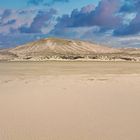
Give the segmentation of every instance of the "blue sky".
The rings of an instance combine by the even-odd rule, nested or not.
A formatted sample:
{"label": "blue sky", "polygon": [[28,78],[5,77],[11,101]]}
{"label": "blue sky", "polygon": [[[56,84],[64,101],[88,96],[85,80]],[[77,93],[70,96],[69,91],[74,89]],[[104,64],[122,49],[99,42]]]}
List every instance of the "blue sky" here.
{"label": "blue sky", "polygon": [[19,0],[5,0],[0,2],[0,48],[7,47],[12,47],[32,41],[38,39],[46,37],[57,37],[75,39],[87,40],[115,47],[140,47],[140,9],[139,11],[140,4],[140,0]]}
{"label": "blue sky", "polygon": [[[80,8],[83,7],[88,4],[93,4],[97,5],[99,1],[100,0],[71,0],[68,2],[56,2],[52,5],[50,6],[60,10],[62,14],[63,13],[66,13],[67,11],[69,12],[74,9],[76,8]],[[12,0],[12,3],[11,0],[3,0],[5,1],[0,1],[0,8],[10,8],[14,9],[29,8],[33,7],[36,8],[36,7],[41,8],[46,8],[48,7],[43,5],[43,4],[37,5],[32,4],[30,3],[29,5],[29,0]],[[50,3],[48,2],[52,0],[44,0],[44,4],[46,1],[47,4],[47,2]]]}
{"label": "blue sky", "polygon": [[[11,0],[5,0],[0,2],[2,8],[3,7],[8,8],[6,7],[11,8],[23,8],[30,5],[26,4],[28,3],[28,0],[20,0],[20,3],[19,0],[12,0],[12,2],[11,4]],[[75,5],[80,6],[84,6],[85,4],[96,3],[96,4],[100,1],[98,0],[83,0],[79,1],[77,0],[78,1],[74,0],[70,0],[69,3],[70,5],[70,3],[74,6],[76,2],[77,4]],[[44,0],[44,2],[48,2],[52,0]],[[57,4],[61,2],[59,2],[54,3]],[[64,3],[65,2],[61,3],[61,5],[64,4]]]}

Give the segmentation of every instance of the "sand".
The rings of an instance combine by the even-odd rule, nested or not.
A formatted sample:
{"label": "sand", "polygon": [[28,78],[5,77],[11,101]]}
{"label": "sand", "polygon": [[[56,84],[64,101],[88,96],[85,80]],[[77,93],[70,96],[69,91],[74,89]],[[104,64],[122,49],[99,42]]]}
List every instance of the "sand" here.
{"label": "sand", "polygon": [[4,62],[0,64],[0,140],[140,140],[140,63],[126,62]]}

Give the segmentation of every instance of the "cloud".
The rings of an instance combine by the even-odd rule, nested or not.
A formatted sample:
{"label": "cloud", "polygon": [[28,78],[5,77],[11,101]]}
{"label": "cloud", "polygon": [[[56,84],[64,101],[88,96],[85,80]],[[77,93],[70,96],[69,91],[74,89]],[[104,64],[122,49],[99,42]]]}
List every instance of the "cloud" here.
{"label": "cloud", "polygon": [[18,10],[10,9],[1,9],[0,12],[0,47],[13,47],[18,45],[23,44],[27,42],[35,40],[39,38],[45,37],[47,36],[46,34],[52,30],[55,18],[54,17],[56,13],[56,10],[54,9],[42,10],[29,8],[27,9],[22,9]]}
{"label": "cloud", "polygon": [[[1,13],[0,24],[0,34],[20,33],[42,33],[42,29],[43,27],[50,28],[45,24],[49,23],[51,24],[53,20],[52,19],[55,14],[56,14],[56,10],[55,9],[45,10],[30,9],[18,10],[10,10],[6,9]],[[47,31],[46,29],[45,31]]]}
{"label": "cloud", "polygon": [[[111,34],[115,36],[119,36],[130,35],[139,34],[140,32],[140,8],[139,10],[140,4],[140,0],[101,0],[96,8],[94,5],[89,5],[84,7],[80,10],[76,9],[73,10],[70,15],[67,14],[62,16],[58,18],[57,23],[55,27],[51,32],[52,34],[57,35],[67,34],[69,33],[71,37],[70,29],[82,27],[82,28],[89,27],[99,27],[98,33],[106,33],[106,32]],[[89,34],[98,34],[94,30],[89,32],[91,33]]]}
{"label": "cloud", "polygon": [[11,25],[17,22],[16,21],[15,19],[11,19],[13,20],[9,20],[7,23],[3,24],[4,26],[9,25]]}
{"label": "cloud", "polygon": [[[0,34],[7,34],[11,32],[11,29],[14,29],[15,30],[22,26],[26,24],[26,25],[30,25],[31,24],[33,19],[37,12],[38,11],[30,9],[20,10],[8,9],[4,9],[2,13],[1,12],[0,21]],[[24,14],[20,14],[22,13],[24,12]]]}
{"label": "cloud", "polygon": [[29,27],[23,26],[22,25],[19,29],[21,33],[42,33],[42,29],[46,24],[47,22],[51,22],[51,21],[53,17],[57,12],[56,10],[52,9],[48,10],[50,11],[38,11],[38,13],[34,19],[33,20],[33,21]]}
{"label": "cloud", "polygon": [[[65,33],[64,34],[72,28],[76,28],[83,27],[83,28],[88,27],[98,27],[100,28],[100,32],[106,32],[106,30],[110,30],[119,27],[122,21],[122,18],[116,14],[119,12],[119,8],[121,7],[121,0],[113,1],[115,0],[102,0],[96,8],[94,5],[88,5],[84,7],[79,11],[78,9],[74,9],[71,13],[70,15],[63,15],[63,16],[58,18],[57,21],[57,23],[54,29],[54,30],[51,31],[51,34],[57,34],[57,35],[61,34]],[[93,31],[94,33],[94,30]],[[70,34],[71,36],[71,33]]]}
{"label": "cloud", "polygon": [[[108,44],[111,44],[110,39],[114,39],[119,37],[132,36],[140,34],[140,9],[139,11],[140,4],[140,0],[100,0],[99,4],[96,6],[93,4],[88,5],[80,9],[73,9],[71,13],[63,15],[59,17],[57,11],[53,9],[46,7],[49,9],[38,9],[38,7],[23,9],[15,10],[17,9],[0,9],[0,41],[6,44],[6,40],[10,45],[10,40],[16,44],[13,40],[19,36],[21,40],[17,41],[18,46],[21,43],[35,39],[39,36],[51,36],[71,38],[78,39],[87,39],[91,40],[95,39],[95,40],[106,42],[107,36],[112,36],[108,38]],[[49,6],[58,2],[69,2],[69,0],[29,0],[28,3],[29,4],[37,6],[40,5],[47,5]],[[122,46],[127,44],[129,42],[123,42]],[[115,42],[114,40],[115,44],[118,44]],[[7,35],[7,40],[6,38]],[[22,39],[23,36],[23,41]]]}
{"label": "cloud", "polygon": [[140,31],[140,12],[138,12],[135,18],[131,21],[129,25],[120,26],[119,28],[114,31],[114,35],[118,36],[129,35],[138,34]]}
{"label": "cloud", "polygon": [[135,10],[135,5],[133,0],[124,0],[124,2],[123,2],[119,12],[125,12],[128,13],[126,12],[130,13],[135,11],[136,9]]}
{"label": "cloud", "polygon": [[4,10],[1,16],[1,20],[9,16],[11,16],[9,15],[13,12],[12,11],[11,9],[8,9]]}
{"label": "cloud", "polygon": [[129,21],[130,22],[126,24],[122,23],[122,25],[116,29],[114,31],[114,35],[117,36],[124,36],[138,34],[140,33],[140,9],[139,11],[140,4],[140,0],[125,0],[125,1],[120,10],[120,12],[125,13],[129,16],[131,15],[129,14],[133,12],[134,14],[135,12],[135,16]]}

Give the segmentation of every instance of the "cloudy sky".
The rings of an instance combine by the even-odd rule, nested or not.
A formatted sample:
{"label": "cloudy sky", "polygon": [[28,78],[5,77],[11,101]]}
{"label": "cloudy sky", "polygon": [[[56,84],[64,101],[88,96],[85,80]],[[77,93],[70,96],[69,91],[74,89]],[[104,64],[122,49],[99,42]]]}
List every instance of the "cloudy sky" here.
{"label": "cloudy sky", "polygon": [[13,47],[31,41],[42,38],[49,37],[56,37],[76,39],[87,40],[102,44],[104,44],[115,47],[140,47],[140,0],[19,0],[4,0],[0,2],[0,48],[7,47]]}

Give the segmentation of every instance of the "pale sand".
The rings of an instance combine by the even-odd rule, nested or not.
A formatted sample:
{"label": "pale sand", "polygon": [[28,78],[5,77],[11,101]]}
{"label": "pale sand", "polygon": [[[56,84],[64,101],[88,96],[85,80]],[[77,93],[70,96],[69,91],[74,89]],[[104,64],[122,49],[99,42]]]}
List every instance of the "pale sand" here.
{"label": "pale sand", "polygon": [[45,62],[31,62],[27,63],[13,62],[8,63],[0,63],[0,140],[140,140],[140,63],[118,62]]}

